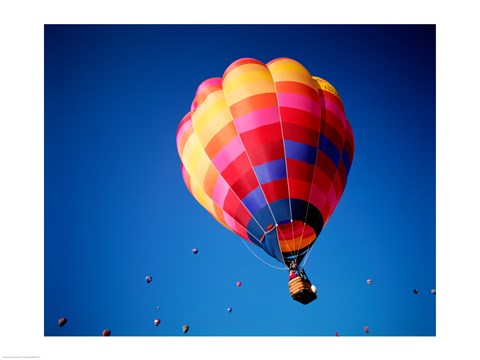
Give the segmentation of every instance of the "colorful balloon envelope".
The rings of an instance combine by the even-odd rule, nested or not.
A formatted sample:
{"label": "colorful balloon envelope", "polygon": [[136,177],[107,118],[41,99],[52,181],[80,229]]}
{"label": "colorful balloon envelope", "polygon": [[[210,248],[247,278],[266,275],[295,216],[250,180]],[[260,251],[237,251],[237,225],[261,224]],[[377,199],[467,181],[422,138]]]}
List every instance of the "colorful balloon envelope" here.
{"label": "colorful balloon envelope", "polygon": [[195,256],[198,252],[198,249],[197,248],[193,248],[192,251],[192,252]]}
{"label": "colorful balloon envelope", "polygon": [[183,325],[182,328],[183,333],[186,334],[189,330],[189,326],[187,325]]}
{"label": "colorful balloon envelope", "polygon": [[111,331],[109,329],[105,329],[104,331],[103,329],[102,336],[109,336],[111,335]]}
{"label": "colorful balloon envelope", "polygon": [[147,276],[146,275],[145,280],[147,284],[151,282],[152,281],[152,277],[151,276]]}
{"label": "colorful balloon envelope", "polygon": [[367,282],[368,285],[371,285],[373,281],[370,279],[368,279]]}
{"label": "colorful balloon envelope", "polygon": [[228,313],[231,313],[232,312],[232,308],[230,307],[228,307],[227,310]]}
{"label": "colorful balloon envelope", "polygon": [[155,326],[158,326],[160,323],[160,319],[155,319],[154,322]]}
{"label": "colorful balloon envelope", "polygon": [[300,263],[310,249],[332,214],[344,191],[354,154],[354,141],[352,129],[346,117],[342,101],[336,89],[327,81],[311,75],[303,65],[289,58],[278,58],[266,64],[252,58],[244,58],[236,61],[227,68],[222,77],[208,79],[199,86],[189,111],[180,123],[177,132],[177,147],[182,164],[181,169],[185,184],[196,200],[222,225],[242,238],[260,247],[270,256],[289,267],[292,262]]}
{"label": "colorful balloon envelope", "polygon": [[237,287],[241,287],[242,283],[239,281],[237,281],[236,284]]}
{"label": "colorful balloon envelope", "polygon": [[366,334],[367,333],[368,335],[369,331],[369,327],[368,326],[364,326],[364,330]]}

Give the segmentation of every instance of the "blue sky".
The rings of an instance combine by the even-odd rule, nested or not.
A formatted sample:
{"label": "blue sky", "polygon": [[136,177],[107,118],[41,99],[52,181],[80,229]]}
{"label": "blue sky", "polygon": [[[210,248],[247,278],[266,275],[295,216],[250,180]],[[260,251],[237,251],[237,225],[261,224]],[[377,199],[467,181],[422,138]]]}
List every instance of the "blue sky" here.
{"label": "blue sky", "polygon": [[[429,291],[436,287],[435,176],[436,89],[435,26],[349,26],[345,25],[213,26],[162,25],[158,26],[45,26],[45,100],[44,139],[45,183],[44,294],[44,335],[97,336],[107,327],[114,336],[332,336],[338,331],[341,336],[436,336],[436,296]],[[312,74],[329,80],[341,94],[356,139],[355,157],[344,194],[333,216],[314,245],[305,269],[318,290],[318,299],[305,307],[289,297],[287,272],[271,268],[252,255],[241,240],[218,224],[191,196],[182,181],[174,136],[179,122],[188,111],[197,87],[206,78],[221,76],[230,63],[241,57],[252,57],[264,62],[284,56],[299,60]],[[259,257],[277,267],[281,264],[252,248]],[[63,316],[70,321],[60,329],[56,321]],[[183,324],[191,326],[188,335],[181,333]],[[156,317],[162,321],[158,328],[152,323]],[[145,276],[151,274],[153,281],[146,285]],[[193,247],[200,249],[196,256],[191,253]],[[369,335],[362,330],[368,324]]]}

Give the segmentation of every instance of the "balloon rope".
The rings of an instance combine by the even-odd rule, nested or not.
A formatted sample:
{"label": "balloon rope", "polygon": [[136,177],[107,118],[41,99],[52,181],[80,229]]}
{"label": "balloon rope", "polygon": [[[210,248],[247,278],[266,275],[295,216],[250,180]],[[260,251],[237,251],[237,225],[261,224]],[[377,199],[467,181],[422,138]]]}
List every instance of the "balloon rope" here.
{"label": "balloon rope", "polygon": [[242,241],[247,248],[254,256],[265,264],[275,269],[282,270],[287,270],[286,266],[285,268],[284,266],[283,268],[272,265],[262,259],[256,254],[252,251],[243,238],[242,237]]}

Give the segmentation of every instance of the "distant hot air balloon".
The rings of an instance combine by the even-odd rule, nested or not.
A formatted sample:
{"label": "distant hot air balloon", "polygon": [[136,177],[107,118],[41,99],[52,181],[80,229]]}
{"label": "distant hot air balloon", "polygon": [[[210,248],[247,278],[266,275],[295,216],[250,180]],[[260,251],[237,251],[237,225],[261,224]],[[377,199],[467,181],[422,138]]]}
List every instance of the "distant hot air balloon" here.
{"label": "distant hot air balloon", "polygon": [[[183,179],[188,189],[197,201],[221,224],[245,240],[261,248],[267,254],[288,268],[293,264],[300,265],[331,216],[344,191],[354,155],[354,139],[352,129],[346,117],[342,101],[337,91],[329,82],[311,75],[307,69],[297,61],[287,58],[275,59],[266,64],[252,58],[242,58],[232,63],[221,77],[211,78],[201,83],[192,102],[190,112],[184,116],[178,127],[176,138]],[[301,292],[314,294],[302,287]],[[316,297],[309,295],[311,301]]]}
{"label": "distant hot air balloon", "polygon": [[236,284],[237,287],[239,287],[243,284],[239,281],[237,281]]}
{"label": "distant hot air balloon", "polygon": [[189,330],[189,326],[187,325],[183,325],[182,328],[183,333],[186,334]]}
{"label": "distant hot air balloon", "polygon": [[63,317],[59,319],[58,322],[59,327],[62,327],[67,323],[68,319],[64,317]]}
{"label": "distant hot air balloon", "polygon": [[198,252],[198,249],[197,248],[193,248],[192,251],[192,252],[195,256]]}
{"label": "distant hot air balloon", "polygon": [[317,293],[317,289],[315,285],[312,284],[311,287],[311,291],[312,289],[313,293]]}
{"label": "distant hot air balloon", "polygon": [[228,313],[231,313],[232,312],[232,308],[230,307],[228,307],[227,310]]}
{"label": "distant hot air balloon", "polygon": [[156,308],[159,309],[160,309],[160,306],[158,304]]}
{"label": "distant hot air balloon", "polygon": [[419,292],[419,290],[418,289],[414,289],[413,292],[414,294],[418,294]]}
{"label": "distant hot air balloon", "polygon": [[364,326],[364,330],[366,334],[367,333],[368,335],[369,331],[369,327],[368,326]]}
{"label": "distant hot air balloon", "polygon": [[335,332],[335,336],[338,337],[339,335],[339,333],[337,332]]}
{"label": "distant hot air balloon", "polygon": [[148,284],[152,281],[152,277],[150,276],[146,276],[145,279],[146,283]]}
{"label": "distant hot air balloon", "polygon": [[154,322],[155,326],[158,326],[160,323],[160,319],[155,319]]}
{"label": "distant hot air balloon", "polygon": [[109,329],[105,329],[104,331],[103,329],[102,336],[109,336],[111,335],[111,331]]}
{"label": "distant hot air balloon", "polygon": [[366,281],[368,285],[371,285],[373,281],[370,279],[369,279]]}
{"label": "distant hot air balloon", "polygon": [[430,291],[432,292],[430,293],[435,295],[436,294],[436,290],[434,289],[433,289]]}

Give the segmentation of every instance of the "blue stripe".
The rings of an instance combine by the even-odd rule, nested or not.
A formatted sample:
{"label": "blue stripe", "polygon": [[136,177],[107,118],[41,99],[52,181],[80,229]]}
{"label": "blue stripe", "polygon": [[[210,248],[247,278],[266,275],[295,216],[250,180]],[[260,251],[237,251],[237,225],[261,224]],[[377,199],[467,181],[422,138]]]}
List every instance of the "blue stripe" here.
{"label": "blue stripe", "polygon": [[322,134],[320,136],[318,148],[329,158],[330,158],[335,165],[337,167],[338,167],[341,157],[341,155],[335,144],[330,141],[327,137]]}
{"label": "blue stripe", "polygon": [[350,159],[346,150],[344,149],[342,156],[342,160],[343,160],[346,171],[346,175],[348,175],[351,167],[351,163]]}
{"label": "blue stripe", "polygon": [[285,140],[285,147],[286,157],[292,159],[302,161],[314,165],[316,164],[317,150],[316,148],[305,144],[289,140]]}
{"label": "blue stripe", "polygon": [[271,161],[254,167],[254,170],[261,184],[265,184],[275,180],[286,178],[286,173],[285,160],[286,159],[282,158],[277,160]]}
{"label": "blue stripe", "polygon": [[242,199],[242,202],[251,214],[254,214],[259,210],[265,206],[267,206],[266,200],[262,190],[259,186],[253,190],[246,196]]}

